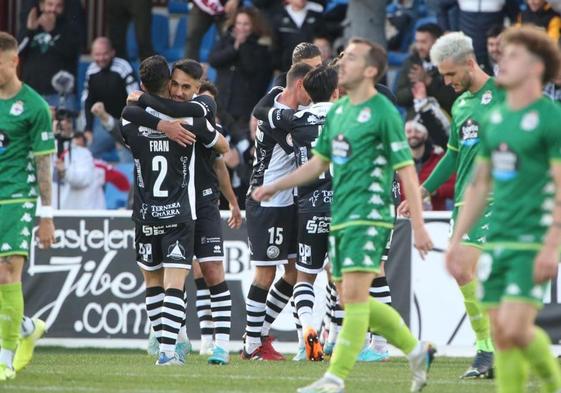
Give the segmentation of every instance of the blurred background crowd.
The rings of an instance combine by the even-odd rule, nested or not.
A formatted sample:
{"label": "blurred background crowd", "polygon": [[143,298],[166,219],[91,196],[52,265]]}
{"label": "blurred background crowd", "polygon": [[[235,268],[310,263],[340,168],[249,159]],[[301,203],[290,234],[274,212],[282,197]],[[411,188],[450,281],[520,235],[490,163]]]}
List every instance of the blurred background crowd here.
{"label": "blurred background crowd", "polygon": [[[141,60],[153,54],[162,54],[170,63],[186,57],[200,61],[205,66],[206,78],[216,84],[219,120],[232,147],[224,158],[231,175],[233,186],[243,208],[252,162],[256,123],[250,118],[253,107],[272,85],[275,77],[287,71],[291,64],[293,47],[302,42],[314,43],[320,50],[322,61],[326,64],[337,55],[350,37],[359,35],[387,47],[390,68],[383,82],[392,90],[405,122],[404,129],[414,156],[420,180],[424,180],[444,154],[450,130],[450,109],[457,95],[443,81],[429,57],[430,49],[438,37],[450,31],[462,31],[473,39],[478,61],[490,75],[496,74],[500,50],[500,35],[505,26],[516,24],[534,24],[546,30],[553,41],[558,42],[561,34],[561,0],[235,0],[3,0],[0,5],[0,28],[17,36],[20,43],[21,79],[41,94],[54,109],[54,128],[58,136],[59,152],[54,163],[57,207],[76,209],[109,208],[126,208],[133,167],[130,155],[112,136],[129,92],[139,89],[138,68]],[[451,207],[454,179],[450,179],[432,197],[426,209],[445,210]],[[546,86],[544,93],[554,100],[561,100],[561,78]]]}

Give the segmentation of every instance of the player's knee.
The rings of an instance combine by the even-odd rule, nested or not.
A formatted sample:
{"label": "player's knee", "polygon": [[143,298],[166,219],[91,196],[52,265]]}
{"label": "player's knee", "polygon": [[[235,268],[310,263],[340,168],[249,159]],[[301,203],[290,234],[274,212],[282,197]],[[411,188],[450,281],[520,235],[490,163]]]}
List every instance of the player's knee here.
{"label": "player's knee", "polygon": [[224,270],[222,262],[208,262],[200,266],[201,270],[206,283],[208,287],[214,286],[224,281]]}
{"label": "player's knee", "polygon": [[276,267],[270,267],[257,267],[255,271],[255,275],[253,285],[257,286],[264,289],[269,289],[274,281],[276,271]]}
{"label": "player's knee", "polygon": [[16,266],[8,259],[0,259],[0,284],[9,284],[19,282],[21,281],[21,273],[19,273],[20,269]]}
{"label": "player's knee", "polygon": [[302,272],[298,272],[297,275],[297,281],[295,282],[303,282],[307,283],[312,284],[314,283],[317,275],[315,274],[311,274]]}
{"label": "player's knee", "polygon": [[283,279],[289,284],[293,285],[296,283],[297,275],[298,275],[296,270],[285,270],[284,274],[283,275]]}

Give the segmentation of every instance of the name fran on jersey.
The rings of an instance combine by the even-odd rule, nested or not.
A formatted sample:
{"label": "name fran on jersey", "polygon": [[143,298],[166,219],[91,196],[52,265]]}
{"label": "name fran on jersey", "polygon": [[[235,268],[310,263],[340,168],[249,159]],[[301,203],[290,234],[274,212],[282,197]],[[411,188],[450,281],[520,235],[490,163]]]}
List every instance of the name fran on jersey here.
{"label": "name fran on jersey", "polygon": [[149,146],[151,152],[169,152],[169,141],[167,140],[150,140]]}

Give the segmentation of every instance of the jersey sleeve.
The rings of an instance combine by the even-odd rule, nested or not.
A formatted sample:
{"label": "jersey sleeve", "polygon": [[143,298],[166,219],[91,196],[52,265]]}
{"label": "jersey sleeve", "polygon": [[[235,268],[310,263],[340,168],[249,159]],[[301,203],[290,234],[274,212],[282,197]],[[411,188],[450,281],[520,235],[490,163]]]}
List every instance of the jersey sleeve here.
{"label": "jersey sleeve", "polygon": [[[456,125],[454,121],[451,122],[450,134],[449,139],[447,145],[447,149],[449,149],[455,152],[459,152],[458,130]],[[454,113],[454,111],[455,103],[452,109],[452,113]],[[452,120],[454,118],[453,114],[452,116]]]}
{"label": "jersey sleeve", "polygon": [[293,127],[293,116],[295,111],[291,109],[287,109],[271,108],[264,107],[260,108],[256,108],[254,112],[254,116],[258,119],[269,123],[269,126],[273,129],[279,129],[284,131],[287,133],[291,131]]}
{"label": "jersey sleeve", "polygon": [[403,124],[398,114],[394,112],[395,113],[388,113],[384,120],[383,126],[383,136],[386,147],[389,147],[389,154],[390,162],[394,170],[400,169],[406,166],[414,164],[410,148],[405,135]]}
{"label": "jersey sleeve", "polygon": [[138,103],[144,107],[150,107],[162,113],[174,118],[191,117],[202,117],[206,116],[208,112],[207,107],[199,101],[176,102],[171,100],[153,96],[146,93],[141,95]]}
{"label": "jersey sleeve", "polygon": [[138,106],[132,105],[127,105],[123,110],[122,115],[122,119],[128,122],[134,123],[151,129],[156,130],[160,119],[148,113],[142,108]]}
{"label": "jersey sleeve", "polygon": [[[318,156],[326,161],[331,161],[331,150],[330,127],[330,115],[328,112],[324,125],[320,128],[318,137],[315,146],[312,151],[314,155]],[[333,107],[330,111],[330,113],[333,113]]]}
{"label": "jersey sleeve", "polygon": [[205,147],[209,149],[213,147],[217,143],[219,136],[219,134],[215,127],[205,118],[193,118],[192,124],[188,124],[182,123],[183,127],[189,131],[194,133],[197,138],[197,142],[202,143]]}
{"label": "jersey sleeve", "polygon": [[[488,120],[488,116],[485,116],[481,122],[479,132],[479,146],[477,154],[477,160],[489,160],[491,156],[491,151],[487,137],[487,131],[491,123]],[[495,111],[492,111],[491,114],[496,113]]]}
{"label": "jersey sleeve", "polygon": [[52,123],[51,112],[46,102],[39,100],[30,125],[30,131],[32,143],[32,151],[35,156],[40,155],[55,153],[55,147],[54,136],[52,130]]}

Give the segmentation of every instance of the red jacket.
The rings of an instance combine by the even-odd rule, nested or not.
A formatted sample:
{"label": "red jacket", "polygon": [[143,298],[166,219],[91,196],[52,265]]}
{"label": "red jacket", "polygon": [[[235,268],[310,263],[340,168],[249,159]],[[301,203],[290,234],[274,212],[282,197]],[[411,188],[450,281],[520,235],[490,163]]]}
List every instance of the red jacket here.
{"label": "red jacket", "polygon": [[[430,153],[426,151],[421,159],[415,162],[417,168],[419,183],[422,184],[430,175],[442,157],[444,156],[445,152],[441,147],[432,145],[431,143],[427,143],[425,148],[430,149]],[[449,179],[436,190],[435,195],[431,196],[432,210],[437,211],[447,210],[446,209],[445,203],[446,199],[453,199],[454,195],[454,189],[456,177],[454,173]],[[421,163],[421,167],[419,171],[419,161]],[[404,195],[402,193],[402,199],[404,199]],[[402,184],[400,189],[403,189]]]}

